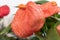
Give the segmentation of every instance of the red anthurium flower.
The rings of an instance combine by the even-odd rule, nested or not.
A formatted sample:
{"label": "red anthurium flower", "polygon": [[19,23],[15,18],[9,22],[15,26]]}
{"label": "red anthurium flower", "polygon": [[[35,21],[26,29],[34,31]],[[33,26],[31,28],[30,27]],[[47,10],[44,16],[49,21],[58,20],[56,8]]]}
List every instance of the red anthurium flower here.
{"label": "red anthurium flower", "polygon": [[[17,10],[16,14],[12,22],[11,27],[12,27],[12,30],[18,37],[25,38],[31,35],[35,32],[39,31],[43,26],[45,21],[44,18],[42,10],[35,3],[32,2],[28,2],[25,9],[25,8],[24,4],[23,6],[20,6],[20,9]],[[36,6],[35,8],[34,6]],[[24,7],[23,7],[24,6]],[[24,8],[24,9],[23,9]],[[40,14],[41,13],[41,14]]]}
{"label": "red anthurium flower", "polygon": [[0,18],[9,14],[10,10],[10,8],[6,5],[4,5],[0,7]]}

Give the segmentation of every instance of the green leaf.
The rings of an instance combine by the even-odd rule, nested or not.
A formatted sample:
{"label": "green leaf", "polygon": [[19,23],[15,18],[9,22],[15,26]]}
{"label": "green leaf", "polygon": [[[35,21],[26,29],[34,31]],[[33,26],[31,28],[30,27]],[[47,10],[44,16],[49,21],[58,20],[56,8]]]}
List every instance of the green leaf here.
{"label": "green leaf", "polygon": [[56,13],[56,14],[52,16],[59,18],[60,18],[60,14]]}
{"label": "green leaf", "polygon": [[47,35],[46,39],[49,40],[60,40],[60,38],[56,30],[56,26],[60,24],[60,22],[57,22],[54,26],[54,27],[50,29]]}
{"label": "green leaf", "polygon": [[6,33],[7,31],[8,33],[11,28],[10,24],[9,26],[3,29],[0,33],[0,35],[2,35]]}
{"label": "green leaf", "polygon": [[42,4],[47,2],[49,1],[45,1],[41,0],[43,1],[37,1],[34,3],[38,4]]}
{"label": "green leaf", "polygon": [[7,37],[6,35],[2,35],[1,37],[0,35],[0,40],[15,40],[15,39],[11,37]]}
{"label": "green leaf", "polygon": [[31,38],[31,40],[38,40],[40,39],[36,37],[32,37],[34,38]]}
{"label": "green leaf", "polygon": [[60,14],[56,13],[58,14],[53,15],[52,18],[54,18],[59,21],[60,21]]}

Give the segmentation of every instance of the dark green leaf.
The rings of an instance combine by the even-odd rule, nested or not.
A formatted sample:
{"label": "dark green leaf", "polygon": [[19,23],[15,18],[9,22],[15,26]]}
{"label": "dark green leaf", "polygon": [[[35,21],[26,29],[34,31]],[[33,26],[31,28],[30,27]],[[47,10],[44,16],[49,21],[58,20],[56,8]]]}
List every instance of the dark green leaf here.
{"label": "dark green leaf", "polygon": [[9,26],[3,29],[0,33],[0,35],[2,35],[6,33],[7,31],[8,33],[11,28],[10,24]]}
{"label": "dark green leaf", "polygon": [[34,38],[31,38],[31,40],[38,40],[40,39],[36,37],[32,37]]}
{"label": "dark green leaf", "polygon": [[34,3],[38,4],[42,4],[47,2],[49,1],[37,1]]}

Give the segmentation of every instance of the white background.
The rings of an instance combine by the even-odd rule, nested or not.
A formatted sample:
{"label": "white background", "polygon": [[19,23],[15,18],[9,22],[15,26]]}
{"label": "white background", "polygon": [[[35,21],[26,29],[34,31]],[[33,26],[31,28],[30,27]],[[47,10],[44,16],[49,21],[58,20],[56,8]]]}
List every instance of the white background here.
{"label": "white background", "polygon": [[[25,4],[29,1],[37,1],[35,0],[0,0],[0,6],[5,5],[5,4],[9,6],[10,8],[10,14],[4,18],[4,23],[6,27],[10,22],[11,24],[11,22],[13,18],[12,14],[13,15],[16,11],[17,9],[19,9],[14,7],[20,4]],[[60,0],[48,0],[51,1],[56,1],[59,7],[60,5]]]}

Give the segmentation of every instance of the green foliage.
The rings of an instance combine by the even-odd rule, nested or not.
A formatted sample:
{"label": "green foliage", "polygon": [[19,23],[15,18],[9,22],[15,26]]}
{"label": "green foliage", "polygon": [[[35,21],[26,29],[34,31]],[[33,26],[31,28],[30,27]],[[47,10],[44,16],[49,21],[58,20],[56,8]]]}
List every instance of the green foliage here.
{"label": "green foliage", "polygon": [[39,0],[34,3],[39,4],[43,4],[47,2],[50,2],[46,0]]}
{"label": "green foliage", "polygon": [[5,34],[9,32],[10,29],[11,31],[11,26],[9,24],[9,26],[3,29],[0,33],[0,40],[15,40],[15,39],[11,37],[7,37]]}
{"label": "green foliage", "polygon": [[11,37],[7,37],[6,35],[2,35],[1,37],[0,35],[0,40],[15,40],[15,39]]}
{"label": "green foliage", "polygon": [[31,40],[38,40],[40,39],[36,37],[32,37],[34,38],[31,38]]}
{"label": "green foliage", "polygon": [[34,3],[41,4],[48,2],[49,1],[37,1]]}
{"label": "green foliage", "polygon": [[8,27],[3,29],[0,33],[0,35],[2,35],[6,33],[7,31],[8,33],[11,28],[10,24]]}

